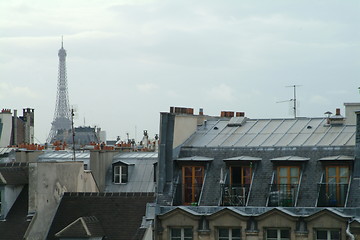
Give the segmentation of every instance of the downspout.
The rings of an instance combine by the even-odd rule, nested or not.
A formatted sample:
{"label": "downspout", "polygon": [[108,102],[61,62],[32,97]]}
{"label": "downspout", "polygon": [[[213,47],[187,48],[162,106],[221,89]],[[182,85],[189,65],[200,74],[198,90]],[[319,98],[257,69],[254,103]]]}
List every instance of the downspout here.
{"label": "downspout", "polygon": [[355,236],[351,233],[350,228],[350,220],[348,220],[346,231],[346,235],[350,238],[347,239],[351,240],[355,240]]}

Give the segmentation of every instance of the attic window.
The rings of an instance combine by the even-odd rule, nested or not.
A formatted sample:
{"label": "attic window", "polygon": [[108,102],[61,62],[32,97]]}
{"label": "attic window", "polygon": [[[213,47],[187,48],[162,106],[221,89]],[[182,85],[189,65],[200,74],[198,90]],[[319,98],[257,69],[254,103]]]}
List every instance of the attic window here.
{"label": "attic window", "polygon": [[128,166],[122,165],[116,165],[114,166],[113,167],[113,182],[116,184],[120,184],[127,183],[128,179]]}

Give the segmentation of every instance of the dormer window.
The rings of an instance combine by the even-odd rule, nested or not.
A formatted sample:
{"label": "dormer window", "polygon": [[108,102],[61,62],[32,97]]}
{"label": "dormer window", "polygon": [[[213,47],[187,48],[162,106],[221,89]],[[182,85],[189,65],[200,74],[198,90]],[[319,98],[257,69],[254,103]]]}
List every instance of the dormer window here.
{"label": "dormer window", "polygon": [[[186,205],[199,205],[201,198],[203,184],[204,182],[206,165],[213,161],[213,158],[211,158],[200,156],[194,156],[190,157],[179,158],[175,160],[181,169],[181,183],[177,189],[177,194],[181,195],[181,203],[179,204]],[[178,200],[180,203],[180,197]],[[177,202],[174,204],[178,204]]]}
{"label": "dormer window", "polygon": [[327,166],[326,169],[325,184],[322,185],[326,193],[325,195],[326,199],[326,205],[331,206],[344,206],[346,198],[348,188],[349,178],[349,167],[347,166]]}
{"label": "dormer window", "polygon": [[349,156],[333,156],[329,157],[323,158],[319,160],[323,163],[325,172],[322,178],[320,185],[320,189],[318,203],[318,207],[341,207],[346,205],[346,202],[349,188],[350,170],[351,163],[354,158]]}
{"label": "dormer window", "polygon": [[222,205],[229,206],[246,206],[247,199],[249,194],[253,174],[254,166],[262,158],[258,158],[247,156],[239,156],[237,157],[228,158],[223,160],[228,167],[229,171],[224,182],[222,186]]}
{"label": "dormer window", "polygon": [[127,183],[128,179],[128,166],[124,165],[116,165],[114,166],[113,167],[113,182],[116,184],[122,184]]}
{"label": "dormer window", "polygon": [[274,207],[278,206],[287,207],[292,207],[296,205],[300,183],[301,175],[301,171],[303,164],[310,159],[296,156],[285,156],[271,159],[275,166],[272,183],[270,185],[270,190],[268,202],[268,206]]}

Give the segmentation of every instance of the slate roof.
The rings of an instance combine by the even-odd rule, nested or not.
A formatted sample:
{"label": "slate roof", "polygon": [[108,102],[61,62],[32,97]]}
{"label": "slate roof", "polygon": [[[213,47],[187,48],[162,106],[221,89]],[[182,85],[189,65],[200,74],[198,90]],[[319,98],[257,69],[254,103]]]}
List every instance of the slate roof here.
{"label": "slate roof", "polygon": [[113,184],[113,178],[112,165],[108,167],[106,174],[105,192],[154,192],[156,183],[154,181],[154,163],[156,163],[158,159],[158,152],[130,152],[128,153],[121,153],[115,156],[114,156],[112,164],[120,163],[128,165],[128,182],[125,184]]}
{"label": "slate roof", "polygon": [[[174,160],[190,158],[197,156],[202,156],[215,159],[207,165],[204,181],[198,203],[201,206],[220,206],[222,199],[221,183],[229,184],[230,174],[226,162],[239,164],[241,160],[240,156],[245,156],[249,159],[257,159],[253,165],[253,177],[246,201],[246,206],[253,207],[267,206],[270,192],[270,186],[273,182],[276,166],[283,163],[288,164],[292,162],[302,166],[302,170],[298,192],[295,203],[295,207],[313,207],[318,205],[319,183],[323,182],[324,165],[326,161],[332,160],[339,161],[352,161],[355,150],[355,143],[356,125],[339,124],[335,125],[328,124],[326,118],[267,119],[251,119],[242,117],[240,118],[208,118],[205,124],[199,125],[196,131],[184,143],[181,147],[178,156],[173,156]],[[360,206],[360,195],[351,189],[351,184],[346,207]],[[175,167],[173,177],[174,184],[178,184],[181,179],[181,169]],[[171,201],[158,202],[166,204]]]}
{"label": "slate roof", "polygon": [[25,233],[30,222],[25,220],[27,216],[28,210],[28,187],[26,184],[23,188],[17,199],[12,207],[9,212],[6,218],[6,221],[0,221],[0,240],[22,240]]}
{"label": "slate roof", "polygon": [[[153,193],[65,193],[62,198],[50,228],[47,238],[48,240],[55,239],[59,239],[54,235],[60,232],[73,223],[75,224],[79,219],[83,219],[84,221],[90,217],[94,220],[95,217],[99,222],[93,221],[97,227],[101,226],[107,240],[130,240],[136,237],[139,238],[139,232],[145,232],[140,229],[143,216],[145,216],[146,207],[147,203],[153,203],[155,198]],[[79,233],[79,227],[73,229],[73,232],[66,230],[66,234],[74,233]],[[89,222],[86,222],[87,226],[91,226]]]}
{"label": "slate roof", "polygon": [[1,184],[14,185],[23,185],[28,183],[28,164],[24,163],[7,163],[5,164],[0,164],[0,186]]}

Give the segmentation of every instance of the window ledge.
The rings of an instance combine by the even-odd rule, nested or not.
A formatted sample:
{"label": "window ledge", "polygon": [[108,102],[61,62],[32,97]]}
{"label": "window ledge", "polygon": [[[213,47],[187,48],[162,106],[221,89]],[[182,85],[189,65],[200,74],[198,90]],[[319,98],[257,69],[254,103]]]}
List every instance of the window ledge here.
{"label": "window ledge", "polygon": [[206,230],[198,230],[199,235],[209,235],[210,234],[210,230],[208,229],[204,229]]}

